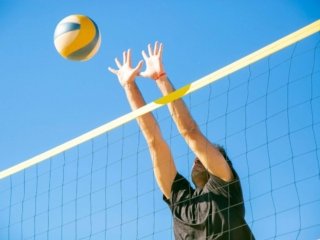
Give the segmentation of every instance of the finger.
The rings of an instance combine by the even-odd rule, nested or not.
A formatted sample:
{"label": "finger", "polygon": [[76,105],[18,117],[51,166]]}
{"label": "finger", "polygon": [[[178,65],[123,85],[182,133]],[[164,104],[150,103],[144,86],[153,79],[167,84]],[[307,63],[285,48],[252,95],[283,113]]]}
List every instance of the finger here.
{"label": "finger", "polygon": [[160,44],[158,54],[160,58],[161,60],[162,58],[163,49],[163,45],[161,42]]}
{"label": "finger", "polygon": [[139,62],[135,69],[136,72],[140,72],[143,65],[143,60],[139,61]]}
{"label": "finger", "polygon": [[131,57],[131,49],[128,49],[127,54],[127,61],[129,66],[131,67],[131,62],[132,64]]}
{"label": "finger", "polygon": [[115,62],[118,68],[120,69],[122,66],[118,59],[119,58],[115,58]]}
{"label": "finger", "polygon": [[158,41],[155,42],[154,50],[153,54],[156,55],[157,55],[158,49]]}
{"label": "finger", "polygon": [[152,52],[151,44],[148,44],[148,48],[149,56],[152,56],[153,55]]}
{"label": "finger", "polygon": [[108,70],[112,73],[116,75],[117,75],[117,70],[114,69],[110,67],[108,67]]}
{"label": "finger", "polygon": [[123,63],[124,65],[127,61],[127,53],[125,50],[123,53]]}
{"label": "finger", "polygon": [[142,55],[145,61],[147,61],[148,58],[144,50],[142,51]]}

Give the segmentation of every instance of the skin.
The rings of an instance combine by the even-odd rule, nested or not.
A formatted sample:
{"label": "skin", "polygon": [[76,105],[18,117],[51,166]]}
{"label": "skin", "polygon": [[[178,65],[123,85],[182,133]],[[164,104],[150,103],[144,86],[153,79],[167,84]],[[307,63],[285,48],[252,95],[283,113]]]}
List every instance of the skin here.
{"label": "skin", "polygon": [[[154,173],[156,179],[159,187],[165,196],[169,199],[171,186],[177,172],[176,169],[171,152],[167,144],[163,138],[158,125],[152,113],[147,113],[137,118],[138,124],[145,138],[149,148],[150,155],[152,160]],[[123,59],[122,64],[116,57],[115,61],[118,69],[108,68],[113,74],[117,75],[119,82],[124,90],[132,110],[135,110],[145,105],[145,102],[135,82],[135,79],[138,75],[142,66],[142,61],[139,62],[137,66],[133,67],[131,61],[131,51],[130,50],[123,52]]]}
{"label": "skin", "polygon": [[208,172],[202,164],[200,160],[197,158],[196,158],[193,165],[191,173],[192,180],[194,184],[197,188],[201,188],[202,189],[205,185],[209,179],[209,175],[210,176]]}
{"label": "skin", "polygon": [[[214,175],[228,182],[233,180],[232,172],[226,160],[215,146],[203,135],[182,99],[178,99],[166,105],[167,106],[179,132],[195,155],[196,157],[192,172],[192,177],[196,186],[202,188],[208,180],[209,173]],[[115,62],[118,68],[117,70],[109,67],[109,71],[116,75],[126,94],[127,99],[133,111],[146,104],[135,82],[135,77],[140,76],[154,80],[159,89],[164,96],[176,90],[175,89],[165,73],[164,66],[162,62],[163,45],[156,42],[153,48],[150,43],[148,46],[148,53],[142,50],[142,56],[146,65],[146,69],[141,72],[143,61],[141,61],[134,67],[132,66],[130,50],[123,52],[123,59],[122,64],[116,57]],[[148,144],[149,149],[154,168],[154,173],[159,187],[165,196],[170,199],[171,187],[177,172],[173,159],[171,151],[163,138],[158,125],[152,113],[148,113],[141,116],[137,119],[140,128]]]}

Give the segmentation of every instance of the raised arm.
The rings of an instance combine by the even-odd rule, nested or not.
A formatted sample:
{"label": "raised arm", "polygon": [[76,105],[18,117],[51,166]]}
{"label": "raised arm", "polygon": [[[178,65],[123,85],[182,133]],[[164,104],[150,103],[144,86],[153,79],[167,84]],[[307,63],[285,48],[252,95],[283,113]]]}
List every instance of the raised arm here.
{"label": "raised arm", "polygon": [[[152,113],[148,113],[141,116],[137,119],[138,124],[145,138],[148,145],[153,164],[154,173],[159,186],[164,195],[169,199],[173,181],[176,175],[176,171],[171,152],[167,144],[163,138],[158,125]],[[142,66],[142,61],[140,61],[134,69],[131,65],[131,51],[129,50],[123,53],[123,63],[121,64],[117,58],[115,60],[118,70],[108,67],[109,71],[117,75],[118,79],[126,94],[127,98],[132,110],[135,110],[145,105],[145,102],[140,91],[135,82],[135,78],[139,73]]]}
{"label": "raised arm", "polygon": [[[182,98],[167,104],[172,117],[181,135],[182,135],[186,142],[207,170],[212,174],[226,181],[230,181],[234,178],[232,172],[226,160],[217,148],[203,135],[198,126],[192,117]],[[146,70],[139,75],[154,79],[157,85],[164,96],[169,94],[175,90],[172,84],[169,80],[164,69],[162,62],[162,57],[163,45],[156,42],[153,50],[150,44],[148,46],[148,56],[143,50],[142,54],[146,64]]]}

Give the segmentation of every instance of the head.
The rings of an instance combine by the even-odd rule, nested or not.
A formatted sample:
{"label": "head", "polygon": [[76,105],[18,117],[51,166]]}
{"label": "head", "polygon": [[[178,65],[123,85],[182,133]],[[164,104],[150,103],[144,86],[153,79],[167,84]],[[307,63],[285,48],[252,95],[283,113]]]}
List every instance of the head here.
{"label": "head", "polygon": [[209,179],[209,174],[208,172],[201,162],[198,157],[196,157],[193,165],[191,174],[192,180],[194,184],[197,188],[203,188]]}
{"label": "head", "polygon": [[[198,157],[196,157],[193,165],[191,175],[193,183],[194,183],[197,188],[203,188],[209,179],[210,176],[209,173],[203,165]],[[229,162],[229,159],[224,148],[218,145],[216,145],[216,146],[219,151],[228,162]]]}

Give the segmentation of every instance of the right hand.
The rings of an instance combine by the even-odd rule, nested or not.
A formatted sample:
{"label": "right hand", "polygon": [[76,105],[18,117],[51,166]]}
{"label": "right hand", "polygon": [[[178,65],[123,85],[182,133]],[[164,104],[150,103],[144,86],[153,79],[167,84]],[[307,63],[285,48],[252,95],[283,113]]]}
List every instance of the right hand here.
{"label": "right hand", "polygon": [[132,68],[131,55],[131,50],[129,49],[128,51],[124,51],[123,54],[123,63],[121,64],[117,58],[115,58],[115,62],[118,68],[118,70],[108,67],[108,70],[112,73],[116,75],[117,75],[119,81],[122,86],[123,87],[124,87],[128,84],[134,82],[135,77],[139,75],[141,69],[143,64],[142,60],[138,63],[136,67]]}
{"label": "right hand", "polygon": [[146,70],[140,73],[140,76],[145,77],[151,78],[155,80],[157,80],[160,75],[164,73],[165,73],[164,67],[162,63],[162,58],[163,44],[161,43],[159,44],[156,40],[154,47],[154,49],[152,49],[151,44],[148,44],[148,50],[149,56],[144,52],[146,51],[142,51],[142,55],[146,63]]}

